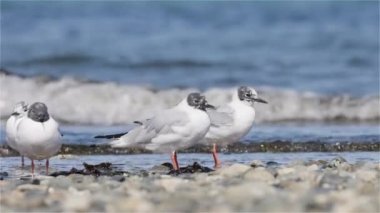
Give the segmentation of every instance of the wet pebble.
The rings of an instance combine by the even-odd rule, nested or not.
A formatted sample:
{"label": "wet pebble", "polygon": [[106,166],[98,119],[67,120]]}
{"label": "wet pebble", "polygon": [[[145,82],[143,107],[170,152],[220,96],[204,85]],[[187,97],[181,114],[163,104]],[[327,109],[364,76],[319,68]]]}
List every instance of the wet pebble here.
{"label": "wet pebble", "polygon": [[[158,165],[147,171],[143,170],[132,173],[125,171],[121,174],[116,174],[117,168],[107,164],[103,164],[103,168],[89,167],[85,170],[100,171],[102,175],[97,175],[97,172],[72,173],[53,177],[39,177],[35,180],[28,176],[22,179],[7,179],[0,182],[1,193],[8,196],[0,196],[0,204],[5,212],[17,211],[60,212],[162,212],[275,212],[283,211],[296,212],[314,211],[349,212],[379,212],[378,199],[380,171],[377,164],[362,164],[354,165],[341,159],[335,159],[324,163],[317,161],[293,162],[289,164],[272,166],[259,161],[253,161],[250,165],[238,164],[223,167],[214,171],[205,169],[202,165],[194,164],[184,167],[186,173],[170,174],[170,165]],[[348,167],[342,166],[348,164]]]}

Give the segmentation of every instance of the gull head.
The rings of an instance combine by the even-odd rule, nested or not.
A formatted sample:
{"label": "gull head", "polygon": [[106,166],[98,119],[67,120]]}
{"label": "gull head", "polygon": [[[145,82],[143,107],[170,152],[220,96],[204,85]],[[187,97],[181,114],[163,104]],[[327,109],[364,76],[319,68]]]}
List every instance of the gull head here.
{"label": "gull head", "polygon": [[48,120],[49,120],[48,108],[47,107],[44,103],[39,102],[35,102],[37,103],[34,103],[29,107],[28,116],[31,119],[37,122],[44,122]]}
{"label": "gull head", "polygon": [[17,103],[14,108],[13,113],[10,115],[15,116],[25,115],[27,113],[28,109],[28,105],[23,101],[22,101],[18,103]]}
{"label": "gull head", "polygon": [[255,89],[245,86],[242,86],[238,88],[238,90],[237,95],[240,101],[247,103],[251,105],[255,102],[257,102],[267,104],[268,102],[263,99],[259,98],[257,93],[255,90]]}
{"label": "gull head", "polygon": [[194,109],[199,109],[205,111],[206,111],[207,108],[215,109],[215,107],[209,104],[208,103],[205,97],[206,96],[203,96],[199,93],[190,93],[187,98],[187,104],[190,106],[196,108]]}

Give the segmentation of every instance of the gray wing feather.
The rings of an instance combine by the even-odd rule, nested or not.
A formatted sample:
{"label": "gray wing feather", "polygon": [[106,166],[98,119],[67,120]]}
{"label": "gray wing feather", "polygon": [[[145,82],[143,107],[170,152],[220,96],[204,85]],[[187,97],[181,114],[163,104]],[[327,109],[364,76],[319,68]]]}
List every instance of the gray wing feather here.
{"label": "gray wing feather", "polygon": [[212,127],[213,126],[228,126],[232,125],[234,120],[233,117],[234,111],[231,107],[225,106],[223,107],[218,108],[215,110],[208,110],[207,112],[210,118]]}
{"label": "gray wing feather", "polygon": [[129,146],[135,144],[143,144],[148,143],[154,138],[160,135],[168,134],[173,133],[172,126],[180,126],[186,124],[189,120],[189,119],[186,113],[176,110],[172,109],[170,110],[166,110],[158,114],[153,118],[141,121],[141,125],[133,129],[127,134],[122,137],[118,140],[111,142],[111,145],[115,147],[120,147]]}

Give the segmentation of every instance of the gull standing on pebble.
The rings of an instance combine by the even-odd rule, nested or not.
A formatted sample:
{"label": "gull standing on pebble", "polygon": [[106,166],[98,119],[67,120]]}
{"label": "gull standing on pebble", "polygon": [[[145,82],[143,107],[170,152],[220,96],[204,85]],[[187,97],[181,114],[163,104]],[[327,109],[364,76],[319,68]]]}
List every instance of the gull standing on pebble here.
{"label": "gull standing on pebble", "polygon": [[[17,147],[16,144],[16,140],[17,126],[20,121],[26,116],[28,110],[28,106],[24,101],[17,103],[14,108],[13,112],[9,118],[6,123],[6,140],[8,145],[14,150],[19,152]],[[21,155],[21,165],[23,168],[24,164],[24,156]]]}
{"label": "gull standing on pebble", "polygon": [[177,105],[173,108],[162,111],[154,116],[154,117],[143,122],[139,122],[140,126],[138,126],[116,140],[111,142],[111,147],[131,147],[138,146],[143,147],[149,150],[163,152],[171,152],[171,158],[174,170],[178,171],[180,169],[177,158],[176,150],[180,148],[185,148],[197,143],[202,139],[203,139],[210,127],[210,119],[206,112],[206,108],[214,108],[213,106],[208,104],[205,97],[198,93],[191,93]]}
{"label": "gull standing on pebble", "polygon": [[252,88],[245,86],[240,86],[233,94],[232,100],[231,102],[216,109],[208,111],[211,121],[211,125],[209,130],[205,137],[208,143],[212,143],[213,145],[212,152],[216,169],[222,164],[218,158],[217,152],[217,148],[216,144],[227,144],[236,142],[244,136],[249,132],[253,124],[255,118],[255,114],[254,103],[256,102],[268,104],[265,100],[258,98],[257,92]]}
{"label": "gull standing on pebble", "polygon": [[26,117],[20,121],[17,127],[16,140],[16,145],[19,150],[21,154],[31,159],[32,173],[34,176],[34,160],[41,160],[46,159],[46,174],[48,175],[49,162],[49,158],[53,156],[60,150],[61,146],[61,142],[62,136],[59,130],[59,126],[57,122],[49,115],[47,106],[44,103],[36,102],[29,107]]}

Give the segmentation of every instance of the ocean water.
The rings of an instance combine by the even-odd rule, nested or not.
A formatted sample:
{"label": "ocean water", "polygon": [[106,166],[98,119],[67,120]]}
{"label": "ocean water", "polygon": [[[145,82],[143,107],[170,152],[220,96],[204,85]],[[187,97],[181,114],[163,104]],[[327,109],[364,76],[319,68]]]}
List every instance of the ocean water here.
{"label": "ocean water", "polygon": [[218,87],[229,87],[244,84],[260,87],[284,88],[301,92],[307,91],[328,95],[338,95],[347,94],[359,97],[369,95],[378,96],[379,82],[379,20],[378,1],[354,2],[325,1],[321,2],[122,2],[84,2],[80,1],[38,2],[23,2],[1,1],[1,66],[13,72],[27,76],[44,75],[57,77],[72,76],[77,79],[115,82],[129,85],[148,86],[155,89],[188,88],[208,89]]}
{"label": "ocean water", "polygon": [[281,140],[306,142],[311,140],[328,142],[351,141],[380,142],[379,52],[379,2],[340,2],[336,1],[308,2],[97,2],[68,1],[50,2],[21,2],[1,1],[1,38],[0,105],[1,131],[0,144],[5,142],[4,123],[11,112],[14,104],[21,100],[29,102],[42,101],[48,105],[49,111],[62,125],[66,143],[77,144],[102,143],[93,139],[93,135],[123,131],[130,128],[133,121],[148,118],[163,109],[175,105],[190,92],[199,91],[205,94],[211,104],[220,105],[228,101],[234,88],[239,85],[248,85],[257,88],[259,95],[269,101],[268,105],[256,105],[256,125],[242,141],[255,142]]}

